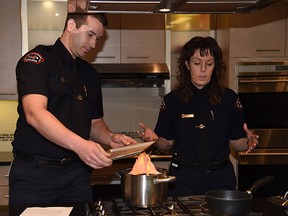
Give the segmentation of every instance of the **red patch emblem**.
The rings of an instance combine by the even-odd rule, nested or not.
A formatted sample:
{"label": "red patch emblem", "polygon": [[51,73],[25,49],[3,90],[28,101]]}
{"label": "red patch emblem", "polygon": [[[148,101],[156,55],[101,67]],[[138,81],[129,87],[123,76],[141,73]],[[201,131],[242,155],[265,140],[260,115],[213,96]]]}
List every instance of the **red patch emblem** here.
{"label": "red patch emblem", "polygon": [[36,52],[32,52],[30,53],[29,53],[25,56],[23,60],[24,62],[28,62],[36,64],[40,64],[40,63],[44,62],[44,58],[38,53]]}

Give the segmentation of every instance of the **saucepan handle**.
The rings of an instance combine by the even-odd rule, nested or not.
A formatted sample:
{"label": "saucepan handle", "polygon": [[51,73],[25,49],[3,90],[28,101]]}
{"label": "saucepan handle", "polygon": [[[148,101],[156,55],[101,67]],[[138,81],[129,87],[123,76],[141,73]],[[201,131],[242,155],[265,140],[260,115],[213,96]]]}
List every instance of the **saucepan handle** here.
{"label": "saucepan handle", "polygon": [[162,183],[174,181],[176,180],[176,177],[174,176],[169,176],[166,178],[154,178],[153,181],[154,184]]}

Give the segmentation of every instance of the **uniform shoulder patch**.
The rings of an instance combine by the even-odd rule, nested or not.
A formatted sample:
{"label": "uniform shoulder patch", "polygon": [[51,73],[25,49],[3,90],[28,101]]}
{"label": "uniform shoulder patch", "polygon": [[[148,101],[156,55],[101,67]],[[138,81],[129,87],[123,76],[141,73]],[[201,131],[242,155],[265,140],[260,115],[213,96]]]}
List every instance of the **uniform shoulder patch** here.
{"label": "uniform shoulder patch", "polygon": [[31,52],[27,54],[26,54],[23,59],[24,62],[28,62],[36,64],[40,64],[40,63],[44,62],[44,59],[41,54],[40,54],[36,52]]}
{"label": "uniform shoulder patch", "polygon": [[167,107],[163,99],[162,102],[160,106],[160,111],[164,111]]}
{"label": "uniform shoulder patch", "polygon": [[242,106],[241,102],[239,98],[237,98],[237,100],[235,104],[235,105],[237,109],[242,110]]}

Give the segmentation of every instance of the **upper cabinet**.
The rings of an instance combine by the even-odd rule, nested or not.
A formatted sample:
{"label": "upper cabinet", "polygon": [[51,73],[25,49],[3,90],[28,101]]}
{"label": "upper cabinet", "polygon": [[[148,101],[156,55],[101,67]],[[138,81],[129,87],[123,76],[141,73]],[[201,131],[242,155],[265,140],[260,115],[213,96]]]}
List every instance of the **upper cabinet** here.
{"label": "upper cabinet", "polygon": [[286,21],[286,56],[288,56],[288,3],[286,3],[287,18]]}
{"label": "upper cabinet", "polygon": [[95,49],[86,59],[91,62],[96,63],[160,63],[165,62],[165,15],[159,14],[109,14],[107,15],[109,23],[108,27],[103,39],[98,42]]}
{"label": "upper cabinet", "polygon": [[21,56],[21,27],[20,22],[21,24],[20,13],[20,1],[11,1],[5,0],[7,1],[1,1],[0,13],[1,15],[0,23],[0,27],[2,31],[0,35],[0,66],[1,64],[0,71],[0,99],[16,99],[17,97],[16,77],[15,73],[15,69],[17,62]]}
{"label": "upper cabinet", "polygon": [[229,47],[230,57],[279,57],[288,56],[287,47],[285,47],[287,43],[287,1],[280,1],[268,7],[252,13],[250,14],[234,14],[229,16],[229,22],[228,22],[230,34],[229,36],[230,40]]}

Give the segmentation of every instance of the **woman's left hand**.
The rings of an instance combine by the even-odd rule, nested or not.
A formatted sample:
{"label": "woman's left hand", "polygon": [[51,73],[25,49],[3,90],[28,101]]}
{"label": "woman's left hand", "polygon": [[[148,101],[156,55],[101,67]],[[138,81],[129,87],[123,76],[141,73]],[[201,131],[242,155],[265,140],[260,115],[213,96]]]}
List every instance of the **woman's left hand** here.
{"label": "woman's left hand", "polygon": [[244,122],[243,128],[247,135],[247,149],[246,153],[248,153],[252,151],[252,150],[258,146],[259,142],[258,143],[259,135],[253,134],[248,128],[247,124],[245,123]]}
{"label": "woman's left hand", "polygon": [[137,131],[139,138],[140,138],[144,141],[148,142],[149,141],[157,141],[158,139],[158,137],[154,131],[146,126],[145,124],[140,122],[139,125],[143,130],[143,132]]}

